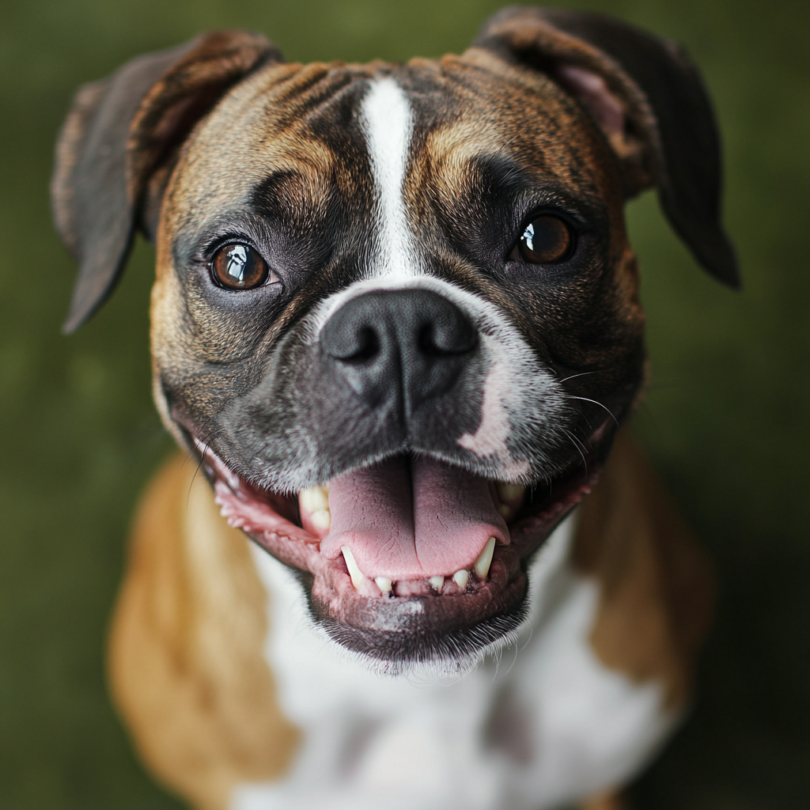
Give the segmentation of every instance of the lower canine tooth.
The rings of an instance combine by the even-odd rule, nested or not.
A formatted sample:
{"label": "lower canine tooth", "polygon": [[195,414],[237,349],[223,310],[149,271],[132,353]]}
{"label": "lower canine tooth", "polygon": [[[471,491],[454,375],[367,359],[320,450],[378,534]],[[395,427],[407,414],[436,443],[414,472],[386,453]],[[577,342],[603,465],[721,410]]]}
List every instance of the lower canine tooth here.
{"label": "lower canine tooth", "polygon": [[433,576],[428,579],[430,585],[437,593],[441,592],[444,582],[444,576]]}
{"label": "lower canine tooth", "polygon": [[365,582],[366,578],[357,565],[352,553],[347,546],[343,546],[341,550],[349,572],[353,586],[357,589]]}
{"label": "lower canine tooth", "polygon": [[462,590],[466,589],[469,579],[469,572],[466,570],[459,570],[454,574],[452,578],[455,584]]}
{"label": "lower canine tooth", "polygon": [[[375,577],[375,582],[383,594],[387,594],[392,591],[393,583],[390,579],[383,577]],[[344,554],[345,557],[345,551]]]}
{"label": "lower canine tooth", "polygon": [[496,542],[496,537],[490,537],[481,553],[474,563],[474,570],[479,579],[485,580],[490,568]]}
{"label": "lower canine tooth", "polygon": [[311,514],[310,519],[314,527],[321,530],[328,530],[331,523],[331,512],[327,509],[319,509]]}

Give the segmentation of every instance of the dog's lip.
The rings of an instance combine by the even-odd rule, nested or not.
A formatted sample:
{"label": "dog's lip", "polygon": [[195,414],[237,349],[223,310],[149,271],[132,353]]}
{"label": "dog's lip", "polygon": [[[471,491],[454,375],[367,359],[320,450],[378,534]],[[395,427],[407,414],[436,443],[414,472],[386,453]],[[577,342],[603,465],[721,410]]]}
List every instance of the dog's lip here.
{"label": "dog's lip", "polygon": [[[295,500],[254,487],[236,474],[210,447],[199,440],[194,440],[207,473],[213,484],[216,501],[229,524],[244,531],[263,548],[286,564],[313,575],[316,581],[330,582],[333,595],[372,600],[379,604],[383,595],[373,588],[374,595],[358,593],[353,585],[343,556],[321,554],[321,539],[295,523]],[[584,462],[582,469],[577,469],[557,487],[554,497],[539,508],[524,507],[509,526],[509,538],[500,538],[495,547],[489,574],[484,581],[473,577],[465,588],[456,587],[449,579],[439,595],[424,587],[422,594],[417,587],[413,596],[400,597],[391,601],[424,596],[460,596],[471,597],[482,590],[496,590],[518,574],[520,566],[542,543],[557,523],[588,493],[598,477],[600,467],[594,450]],[[322,586],[313,585],[313,595],[325,596]],[[503,581],[502,572],[509,572],[507,580]],[[604,431],[599,431],[600,440]]]}
{"label": "dog's lip", "polygon": [[[540,548],[559,522],[589,492],[599,473],[595,467],[580,481],[573,477],[552,502],[536,513],[525,515],[512,525],[510,544],[496,546],[487,579],[472,577],[462,591],[449,581],[440,594],[425,588],[415,595],[386,597],[381,594],[369,595],[356,591],[342,556],[332,561],[321,553],[319,540],[280,514],[269,503],[247,499],[247,485],[212,453],[201,446],[208,471],[214,481],[216,499],[231,524],[244,530],[255,542],[274,557],[301,572],[310,590],[309,598],[313,615],[333,640],[387,672],[396,672],[415,662],[452,660],[456,651],[480,650],[498,643],[519,626],[525,614],[528,583],[526,568],[530,556]],[[275,496],[277,508],[282,509],[290,504]]]}
{"label": "dog's lip", "polygon": [[603,425],[591,437],[592,448],[580,465],[573,464],[566,475],[553,479],[553,498],[547,490],[537,505],[525,504],[509,525],[509,544],[496,544],[488,574],[482,580],[473,574],[462,589],[449,579],[439,592],[432,591],[427,580],[406,581],[405,593],[397,589],[386,595],[376,591],[373,582],[365,582],[371,589],[356,590],[342,555],[332,560],[321,552],[320,539],[295,523],[299,518],[297,500],[260,489],[242,479],[202,441],[195,442],[223,515],[275,558],[300,572],[314,618],[336,642],[388,672],[400,671],[415,661],[452,661],[458,651],[471,655],[503,640],[521,624],[526,608],[528,562],[556,527],[587,493],[596,481],[613,431]]}

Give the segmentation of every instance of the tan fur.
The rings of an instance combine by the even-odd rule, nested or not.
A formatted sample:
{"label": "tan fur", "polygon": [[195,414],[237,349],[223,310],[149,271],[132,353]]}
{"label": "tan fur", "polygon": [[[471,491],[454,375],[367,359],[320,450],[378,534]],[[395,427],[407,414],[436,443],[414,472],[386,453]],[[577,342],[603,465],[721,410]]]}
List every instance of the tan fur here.
{"label": "tan fur", "polygon": [[192,461],[178,455],[164,466],[145,493],[133,531],[130,562],[113,621],[111,639],[110,678],[115,700],[129,727],[144,760],[159,778],[202,810],[220,810],[226,806],[230,790],[235,782],[268,779],[281,775],[289,765],[298,741],[298,732],[283,717],[275,701],[275,685],[262,653],[267,630],[266,595],[257,575],[244,534],[229,528],[218,514],[209,486]]}
{"label": "tan fur", "polygon": [[671,502],[651,466],[626,432],[619,431],[609,461],[597,487],[583,503],[574,553],[574,565],[598,580],[601,593],[599,612],[590,639],[599,660],[607,667],[620,671],[639,682],[654,680],[664,684],[669,708],[679,708],[686,701],[695,657],[708,628],[712,603],[712,588],[708,564],[686,524]]}

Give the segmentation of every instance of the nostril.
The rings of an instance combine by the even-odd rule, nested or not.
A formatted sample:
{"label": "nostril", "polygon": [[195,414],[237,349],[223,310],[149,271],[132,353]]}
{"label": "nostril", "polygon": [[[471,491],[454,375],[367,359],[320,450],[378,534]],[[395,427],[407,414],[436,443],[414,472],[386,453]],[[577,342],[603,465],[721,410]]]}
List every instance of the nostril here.
{"label": "nostril", "polygon": [[430,356],[435,355],[440,355],[445,353],[435,344],[433,325],[427,323],[419,332],[417,336],[417,348],[422,354]]}
{"label": "nostril", "polygon": [[366,327],[359,329],[356,333],[357,337],[356,346],[351,352],[343,355],[338,355],[337,358],[344,362],[349,363],[361,364],[374,359],[380,353],[380,341],[376,330],[371,327]]}
{"label": "nostril", "polygon": [[417,337],[417,348],[423,355],[440,357],[467,354],[477,347],[478,337],[476,330],[466,319],[455,319],[450,323],[427,323],[419,331]]}
{"label": "nostril", "polygon": [[372,360],[379,355],[381,348],[381,342],[376,329],[371,325],[359,326],[348,324],[341,324],[342,328],[338,328],[330,337],[329,344],[327,348],[328,354],[335,359],[348,364],[362,364]]}
{"label": "nostril", "polygon": [[421,329],[417,336],[417,347],[420,353],[426,356],[444,356],[457,353],[451,348],[445,348],[441,345],[441,341],[437,340],[436,332],[432,324],[428,324]]}

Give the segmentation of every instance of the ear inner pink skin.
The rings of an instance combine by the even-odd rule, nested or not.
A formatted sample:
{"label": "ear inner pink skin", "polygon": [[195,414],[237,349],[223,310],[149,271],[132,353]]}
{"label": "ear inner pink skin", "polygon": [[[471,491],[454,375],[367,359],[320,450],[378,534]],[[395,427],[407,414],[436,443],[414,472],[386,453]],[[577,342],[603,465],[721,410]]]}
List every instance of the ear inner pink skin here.
{"label": "ear inner pink skin", "polygon": [[396,457],[367,468],[350,472],[330,481],[329,500],[331,523],[329,534],[321,541],[321,553],[329,559],[336,559],[345,545],[349,547],[361,571],[368,577],[386,577],[395,581],[436,576],[450,576],[462,569],[470,569],[491,536],[501,544],[509,544],[509,530],[497,510],[491,487],[487,480],[433,459]]}
{"label": "ear inner pink skin", "polygon": [[571,65],[559,65],[556,71],[558,77],[563,85],[584,104],[591,111],[610,134],[624,134],[625,124],[625,111],[620,101],[611,93],[602,77],[585,69]]}

